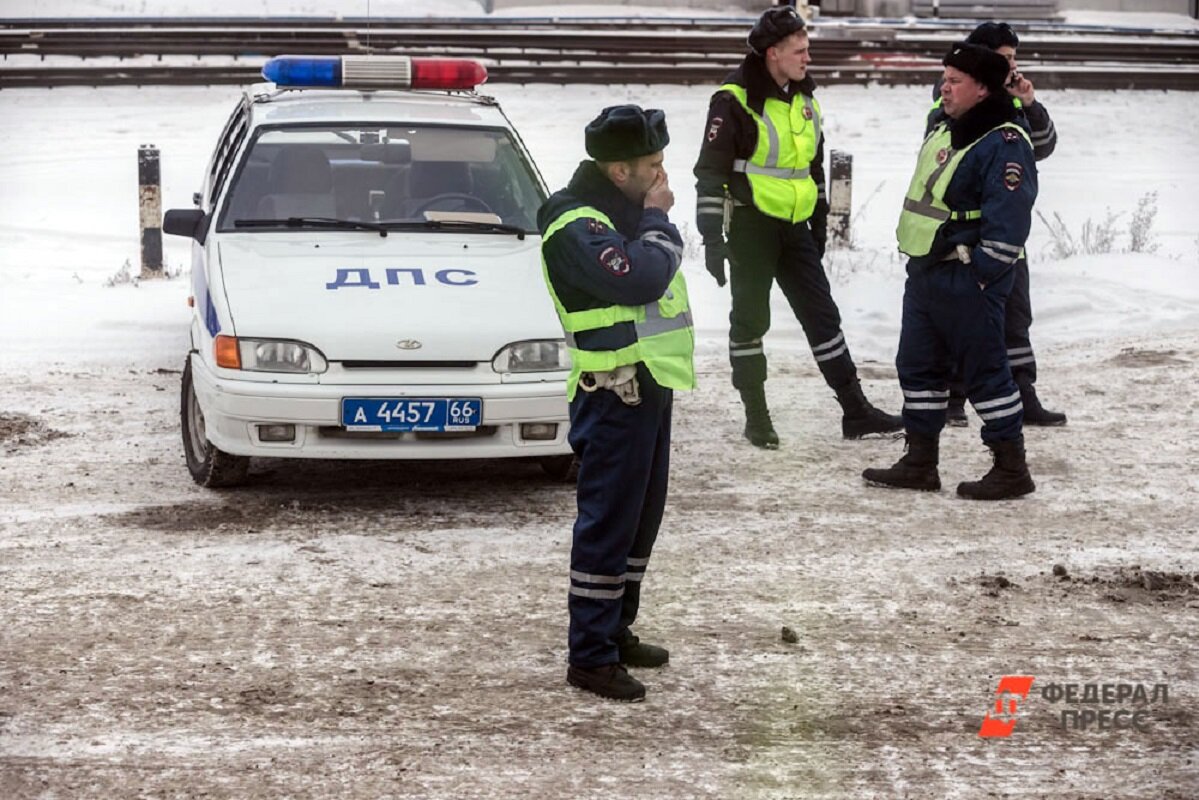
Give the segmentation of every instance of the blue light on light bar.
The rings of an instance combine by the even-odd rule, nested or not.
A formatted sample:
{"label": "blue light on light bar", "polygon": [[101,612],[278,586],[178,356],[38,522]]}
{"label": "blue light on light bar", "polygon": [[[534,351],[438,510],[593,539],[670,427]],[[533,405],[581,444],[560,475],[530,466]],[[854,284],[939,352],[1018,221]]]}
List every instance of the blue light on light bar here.
{"label": "blue light on light bar", "polygon": [[324,57],[317,56],[305,57],[280,56],[268,60],[262,69],[262,74],[265,79],[279,86],[337,87],[342,86],[342,59],[336,56]]}

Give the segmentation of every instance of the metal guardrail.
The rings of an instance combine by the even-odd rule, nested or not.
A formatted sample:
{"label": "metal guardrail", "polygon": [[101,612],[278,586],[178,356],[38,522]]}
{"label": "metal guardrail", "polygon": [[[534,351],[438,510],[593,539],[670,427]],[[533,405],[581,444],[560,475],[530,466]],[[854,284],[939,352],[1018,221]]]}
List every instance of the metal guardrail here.
{"label": "metal guardrail", "polygon": [[[246,64],[216,65],[195,64],[190,66],[147,65],[17,68],[0,70],[0,87],[9,89],[58,86],[167,85],[248,85],[262,80],[258,67]],[[714,69],[709,65],[649,65],[621,69],[597,65],[571,64],[495,64],[489,67],[489,81],[495,83],[605,84],[715,84],[727,73],[726,69]],[[1106,70],[1078,67],[1053,70],[1022,70],[1042,89],[1167,89],[1199,91],[1199,72],[1180,74],[1171,69],[1125,68]],[[909,66],[889,68],[850,65],[829,69],[811,69],[815,78],[820,85],[879,83],[883,85],[931,85],[942,72],[939,66]]]}
{"label": "metal guardrail", "polygon": [[[476,57],[487,64],[492,81],[574,83],[710,83],[720,80],[743,56],[749,19],[649,19],[408,20],[198,19],[0,20],[0,88],[39,86],[135,84],[238,84],[256,82],[262,59],[285,53],[337,54],[365,52]],[[1020,67],[1044,87],[1172,89],[1199,90],[1199,35],[1194,32],[1064,26],[1045,23],[1021,27]],[[939,57],[975,25],[967,20],[926,22],[873,20],[814,23],[812,72],[822,83],[927,83],[940,72]],[[169,56],[197,56],[195,62],[159,63],[152,60]],[[212,63],[217,56],[233,59],[233,64]]]}

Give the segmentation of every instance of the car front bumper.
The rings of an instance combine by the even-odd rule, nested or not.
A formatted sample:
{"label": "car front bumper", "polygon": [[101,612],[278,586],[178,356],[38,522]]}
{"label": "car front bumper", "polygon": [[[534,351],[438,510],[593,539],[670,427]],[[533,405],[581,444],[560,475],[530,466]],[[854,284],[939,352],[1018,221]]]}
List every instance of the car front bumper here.
{"label": "car front bumper", "polygon": [[[215,375],[202,359],[192,355],[192,382],[203,413],[207,439],[218,448],[233,455],[284,458],[347,459],[473,459],[559,456],[571,453],[567,438],[569,419],[564,384],[548,382],[479,384],[301,384],[231,380]],[[341,399],[348,397],[477,397],[483,400],[482,422],[476,432],[428,433],[379,433],[346,431],[340,424]],[[295,440],[283,442],[261,441],[260,425],[295,425]],[[524,439],[521,425],[527,423],[547,423],[557,425],[553,439]]]}

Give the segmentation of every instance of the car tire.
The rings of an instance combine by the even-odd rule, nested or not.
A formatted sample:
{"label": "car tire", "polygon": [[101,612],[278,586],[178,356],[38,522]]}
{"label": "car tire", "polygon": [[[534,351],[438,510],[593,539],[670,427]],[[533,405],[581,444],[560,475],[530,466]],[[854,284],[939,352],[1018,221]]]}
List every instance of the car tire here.
{"label": "car tire", "polygon": [[188,469],[194,481],[205,488],[226,488],[242,485],[248,476],[250,458],[229,454],[215,447],[206,437],[204,418],[194,391],[190,355],[185,364],[181,384],[181,428],[184,451]]}
{"label": "car tire", "polygon": [[578,475],[578,458],[572,454],[564,456],[542,457],[539,462],[542,469],[552,480],[567,483],[575,483]]}

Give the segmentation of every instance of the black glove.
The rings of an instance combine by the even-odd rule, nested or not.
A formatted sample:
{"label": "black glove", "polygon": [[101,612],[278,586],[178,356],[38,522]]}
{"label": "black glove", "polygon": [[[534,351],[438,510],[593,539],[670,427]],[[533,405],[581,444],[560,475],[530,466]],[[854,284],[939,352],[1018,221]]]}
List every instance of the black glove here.
{"label": "black glove", "polygon": [[723,287],[727,281],[725,266],[725,261],[727,257],[727,247],[723,239],[709,243],[705,243],[705,265],[707,270],[715,279],[719,287]]}
{"label": "black glove", "polygon": [[826,251],[827,239],[827,217],[814,217],[810,220],[809,224],[819,257],[823,259]]}

